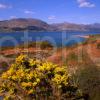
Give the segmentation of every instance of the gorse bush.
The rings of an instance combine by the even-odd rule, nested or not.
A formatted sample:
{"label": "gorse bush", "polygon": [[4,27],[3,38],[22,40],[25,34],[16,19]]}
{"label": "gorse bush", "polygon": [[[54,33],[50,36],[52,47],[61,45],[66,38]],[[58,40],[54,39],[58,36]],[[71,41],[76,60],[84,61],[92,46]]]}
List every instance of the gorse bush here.
{"label": "gorse bush", "polygon": [[0,90],[1,94],[4,98],[6,100],[50,100],[48,99],[57,100],[55,99],[64,100],[75,100],[82,99],[82,95],[81,93],[76,86],[73,85],[69,82],[70,78],[70,77],[67,71],[67,68],[63,67],[60,67],[56,65],[49,62],[41,62],[41,61],[28,58],[26,55],[21,55],[16,59],[15,63],[10,66],[9,70],[3,73],[1,77],[0,86]]}

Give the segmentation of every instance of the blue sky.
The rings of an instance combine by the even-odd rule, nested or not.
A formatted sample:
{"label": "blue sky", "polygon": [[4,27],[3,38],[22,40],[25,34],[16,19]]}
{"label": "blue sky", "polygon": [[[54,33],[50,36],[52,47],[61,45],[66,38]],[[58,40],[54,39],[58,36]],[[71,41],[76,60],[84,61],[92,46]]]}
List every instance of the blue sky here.
{"label": "blue sky", "polygon": [[92,23],[100,23],[100,0],[0,0],[0,20],[4,20],[14,18],[35,18],[40,19],[49,23],[59,23],[64,22],[81,23],[85,24]]}

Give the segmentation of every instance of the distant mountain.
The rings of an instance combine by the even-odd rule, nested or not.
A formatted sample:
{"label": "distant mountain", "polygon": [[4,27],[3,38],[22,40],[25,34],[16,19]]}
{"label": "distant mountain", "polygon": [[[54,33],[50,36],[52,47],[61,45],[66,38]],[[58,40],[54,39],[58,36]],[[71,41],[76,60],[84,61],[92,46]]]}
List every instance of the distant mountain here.
{"label": "distant mountain", "polygon": [[34,31],[45,31],[49,30],[49,26],[50,27],[46,22],[36,19],[29,19],[31,18],[27,19],[23,18],[17,18],[19,19],[14,19],[2,21],[0,21],[0,30],[3,31],[23,31],[27,30]]}
{"label": "distant mountain", "polygon": [[38,19],[26,18],[28,19],[24,18],[17,18],[19,19],[15,19],[0,21],[0,32],[6,32],[15,31],[13,32],[18,31],[26,31],[24,30],[33,31],[99,31],[100,33],[100,25],[99,23],[91,24],[86,25],[82,24],[69,23],[65,22],[63,23],[49,24],[45,22]]}
{"label": "distant mountain", "polygon": [[85,25],[79,24],[70,23],[64,22],[65,23],[52,24],[53,27],[55,27],[55,29],[61,31],[59,30],[66,31],[85,31],[86,29],[85,30]]}
{"label": "distant mountain", "polygon": [[52,25],[56,30],[63,31],[99,31],[100,33],[100,24],[98,23],[86,25],[84,24],[79,24],[71,23],[63,22],[65,23],[52,24]]}

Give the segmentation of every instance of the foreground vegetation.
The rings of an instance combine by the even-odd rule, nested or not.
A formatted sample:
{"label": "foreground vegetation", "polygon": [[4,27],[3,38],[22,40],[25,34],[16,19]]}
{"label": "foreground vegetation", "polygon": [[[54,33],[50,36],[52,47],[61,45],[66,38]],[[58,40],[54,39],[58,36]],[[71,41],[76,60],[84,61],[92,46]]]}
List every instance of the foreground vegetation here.
{"label": "foreground vegetation", "polygon": [[60,67],[56,65],[49,62],[41,62],[37,60],[30,59],[24,55],[20,55],[16,60],[14,64],[12,64],[8,71],[4,72],[1,77],[0,82],[0,88],[1,96],[3,96],[5,100],[58,100],[56,99],[61,100],[86,100],[84,99],[87,97],[83,96],[82,92],[78,89],[77,85],[71,83],[70,76],[68,73],[67,68],[63,67]]}
{"label": "foreground vegetation", "polygon": [[[99,91],[100,93],[100,62],[98,58],[100,57],[100,51],[99,53],[100,47],[100,43],[99,39],[100,35],[94,35],[87,39],[84,43],[65,48],[58,48],[58,52],[57,50],[54,54],[52,54],[53,46],[49,43],[45,41],[46,42],[38,42],[38,43],[41,47],[41,53],[40,50],[36,52],[32,49],[33,51],[28,53],[28,58],[25,56],[21,55],[20,57],[16,58],[19,54],[7,55],[4,57],[8,58],[6,62],[2,62],[0,69],[1,68],[5,70],[0,70],[1,77],[0,81],[1,87],[1,95],[7,99],[18,100],[22,99],[25,100],[30,100],[34,99],[39,100],[57,100],[55,99],[64,100],[91,100],[99,100],[100,98]],[[36,43],[30,43],[29,48],[33,47],[34,48],[36,47]],[[61,84],[57,84],[54,80],[56,76],[57,75],[57,78]],[[78,61],[78,57],[80,53],[81,54],[82,60],[81,62]],[[37,61],[35,54],[40,55],[39,57],[43,58],[38,60]],[[89,44],[91,47],[91,53],[88,53],[88,48]],[[77,48],[82,46],[82,50],[78,53]],[[9,58],[12,58],[10,62],[11,66],[9,68],[8,66]],[[20,48],[25,48],[23,46],[23,45],[20,45]],[[64,54],[62,57],[62,50],[64,50]],[[55,72],[56,69],[59,69],[59,72]],[[14,61],[15,57],[16,59],[15,64]],[[62,58],[64,58],[64,62],[63,63]],[[34,77],[34,72],[36,76],[38,77]],[[67,65],[67,68],[63,67]],[[35,81],[35,87],[33,84]],[[30,75],[32,77],[29,79]],[[24,81],[24,86],[22,85],[23,83]],[[46,60],[48,61],[50,62],[46,62]],[[43,68],[40,70],[38,69]],[[6,54],[6,52],[3,53]],[[58,77],[58,76],[62,76],[60,77]],[[49,50],[47,49],[50,48]],[[22,50],[23,53],[23,49]]]}

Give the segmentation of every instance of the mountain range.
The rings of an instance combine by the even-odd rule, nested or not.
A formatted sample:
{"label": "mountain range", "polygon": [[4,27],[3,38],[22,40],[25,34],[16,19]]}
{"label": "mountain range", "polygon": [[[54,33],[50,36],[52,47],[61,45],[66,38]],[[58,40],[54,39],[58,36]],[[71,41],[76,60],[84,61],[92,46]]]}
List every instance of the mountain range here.
{"label": "mountain range", "polygon": [[8,20],[0,21],[0,32],[10,32],[23,31],[27,31],[25,30],[32,31],[95,31],[100,32],[100,23],[88,24],[78,24],[65,22],[63,23],[59,23],[49,24],[43,21],[38,19],[26,18],[16,18],[18,19],[14,19]]}

